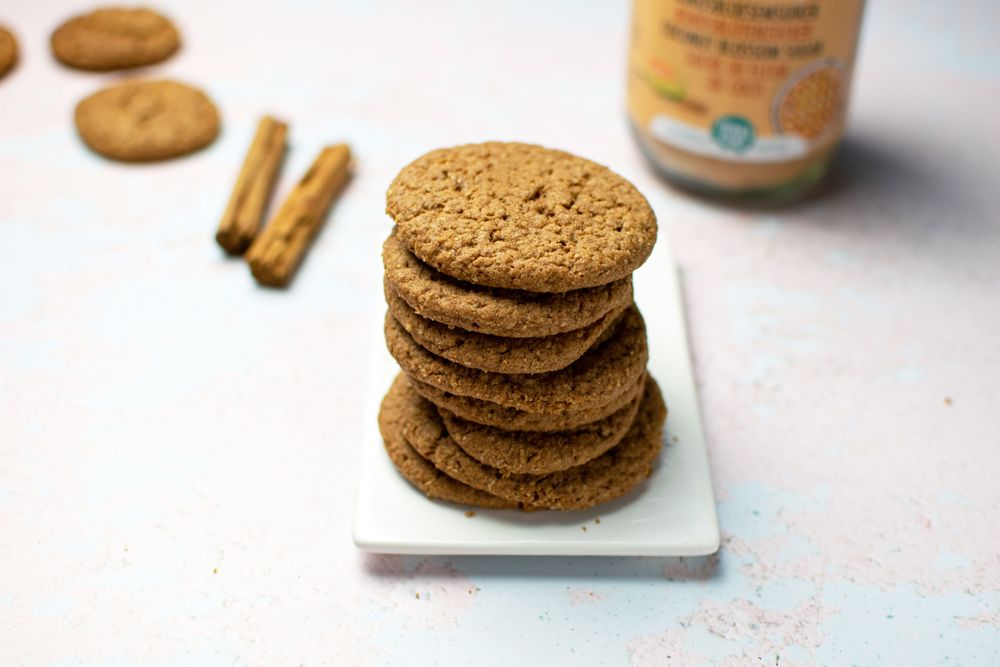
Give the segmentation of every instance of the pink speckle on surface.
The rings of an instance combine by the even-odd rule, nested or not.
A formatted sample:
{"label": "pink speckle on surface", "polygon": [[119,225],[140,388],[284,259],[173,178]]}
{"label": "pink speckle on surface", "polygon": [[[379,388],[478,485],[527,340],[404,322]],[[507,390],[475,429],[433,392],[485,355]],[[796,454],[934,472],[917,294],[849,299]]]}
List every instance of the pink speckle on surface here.
{"label": "pink speckle on surface", "polygon": [[571,605],[575,606],[580,604],[584,604],[598,602],[607,598],[607,595],[595,592],[592,590],[580,588],[569,588],[567,591]]}
{"label": "pink speckle on surface", "polygon": [[629,645],[630,655],[630,664],[634,667],[656,667],[668,665],[672,667],[701,667],[708,662],[707,656],[687,647],[687,631],[682,628],[674,628],[655,635],[645,635],[632,641]]}
{"label": "pink speckle on surface", "polygon": [[818,627],[824,616],[831,614],[815,599],[810,599],[790,610],[765,609],[747,600],[737,600],[728,604],[707,601],[688,623],[704,625],[712,634],[728,640],[751,639],[749,647],[744,650],[744,657],[779,654],[791,646],[803,648],[813,656],[823,639]]}
{"label": "pink speckle on surface", "polygon": [[729,647],[738,647],[736,651],[715,655],[711,664],[733,666],[746,664],[802,666],[816,664],[816,650],[824,639],[817,629],[823,618],[833,612],[824,609],[817,599],[809,599],[791,609],[785,610],[766,609],[746,600],[737,600],[727,603],[705,601],[692,616],[680,620],[681,628],[672,628],[658,634],[645,635],[634,640],[630,645],[632,665],[708,665],[709,659],[691,646],[692,629],[699,628],[725,641]]}
{"label": "pink speckle on surface", "polygon": [[440,630],[457,626],[460,619],[475,602],[475,597],[479,590],[467,577],[446,562],[424,559],[412,559],[400,556],[364,554],[367,577],[367,585],[374,600],[409,619],[409,623],[429,629]]}
{"label": "pink speckle on surface", "polygon": [[1000,628],[1000,611],[991,613],[985,613],[972,617],[959,617],[955,619],[955,623],[961,627],[973,629],[985,626],[991,626]]}

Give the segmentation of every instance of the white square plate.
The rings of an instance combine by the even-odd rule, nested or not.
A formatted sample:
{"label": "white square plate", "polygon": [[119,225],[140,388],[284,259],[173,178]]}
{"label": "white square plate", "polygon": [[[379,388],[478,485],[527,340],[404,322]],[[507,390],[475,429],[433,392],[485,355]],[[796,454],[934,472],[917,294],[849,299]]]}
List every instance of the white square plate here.
{"label": "white square plate", "polygon": [[669,409],[663,453],[653,475],[629,496],[583,512],[526,512],[476,509],[474,517],[466,517],[464,507],[428,499],[398,474],[383,448],[377,424],[378,405],[399,369],[383,345],[376,345],[367,407],[353,538],[359,549],[380,553],[449,554],[690,556],[714,553],[719,547],[719,532],[699,410],[688,349],[684,312],[677,270],[668,244],[662,233],[649,260],[634,275],[635,298],[646,321],[650,352],[649,370],[660,384]]}

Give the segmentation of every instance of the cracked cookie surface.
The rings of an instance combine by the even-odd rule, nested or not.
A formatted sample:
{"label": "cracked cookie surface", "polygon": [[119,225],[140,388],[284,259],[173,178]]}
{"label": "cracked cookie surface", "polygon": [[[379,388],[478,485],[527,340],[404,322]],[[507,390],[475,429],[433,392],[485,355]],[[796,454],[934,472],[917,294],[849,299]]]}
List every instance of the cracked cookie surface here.
{"label": "cracked cookie surface", "polygon": [[646,381],[638,411],[627,432],[618,445],[584,464],[544,475],[507,475],[470,457],[451,437],[433,405],[416,394],[408,384],[395,384],[389,394],[399,395],[399,404],[406,413],[402,420],[407,424],[406,437],[413,448],[450,478],[495,496],[537,508],[564,510],[584,509],[625,495],[650,475],[661,448],[666,408],[657,383],[650,377]]}
{"label": "cracked cookie surface", "polygon": [[416,257],[446,275],[480,285],[537,292],[562,292],[601,285],[627,276],[648,258],[656,238],[658,224],[647,201],[630,182],[603,166],[565,152],[523,143],[488,142],[431,151],[403,168],[388,189],[386,211],[396,222],[400,239]]}
{"label": "cracked cookie surface", "polygon": [[623,307],[632,302],[632,282],[630,276],[596,287],[555,294],[536,293],[478,286],[451,278],[422,262],[406,249],[394,231],[383,244],[383,260],[386,280],[397,295],[422,317],[470,331],[508,337],[541,337],[576,330],[591,324],[612,310]]}
{"label": "cracked cookie surface", "polygon": [[406,384],[406,378],[400,374],[388,394],[384,397],[379,414],[379,426],[385,449],[399,474],[428,497],[447,501],[458,504],[497,509],[516,508],[518,503],[506,500],[452,479],[440,471],[411,446],[406,437],[408,408],[405,404],[406,394],[400,384]]}
{"label": "cracked cookie surface", "polygon": [[163,80],[155,81],[128,82],[100,90],[81,101],[75,110],[75,124],[82,139],[93,150],[109,158],[129,162],[156,161],[191,153],[211,143],[219,133],[220,121],[218,111],[210,99],[200,90],[179,82]]}
{"label": "cracked cookie surface", "polygon": [[487,372],[462,366],[433,354],[415,342],[389,312],[386,316],[385,329],[387,346],[392,355],[408,375],[450,393],[489,401],[503,406],[536,413],[559,414],[566,411],[581,411],[605,405],[626,392],[644,372],[648,356],[645,325],[638,309],[633,306],[627,310],[609,339],[594,347],[569,366],[553,372],[523,375],[511,375]]}
{"label": "cracked cookie surface", "polygon": [[180,46],[180,35],[171,21],[158,13],[142,8],[115,8],[100,9],[69,19],[54,32],[50,40],[53,53],[58,60],[69,67],[91,71],[106,71],[139,67],[161,62],[173,54]]}
{"label": "cracked cookie surface", "polygon": [[640,395],[637,394],[625,407],[600,420],[572,430],[543,433],[505,430],[464,420],[446,410],[438,411],[450,436],[472,458],[505,474],[546,474],[583,464],[603,454],[621,441],[633,421],[638,409]]}
{"label": "cracked cookie surface", "polygon": [[544,337],[523,338],[505,337],[468,331],[436,322],[420,316],[385,283],[384,290],[389,310],[400,325],[423,347],[437,355],[464,366],[486,371],[513,374],[549,372],[563,368],[574,362],[589,349],[610,335],[623,312],[624,308],[611,311],[592,324],[576,330]]}
{"label": "cracked cookie surface", "polygon": [[440,409],[472,422],[508,430],[543,433],[575,429],[605,418],[624,407],[642,391],[645,381],[645,372],[627,391],[603,405],[582,410],[567,410],[555,413],[535,413],[508,407],[492,402],[465,396],[456,395],[420,381],[412,377],[408,377],[411,385],[419,394],[436,405]]}

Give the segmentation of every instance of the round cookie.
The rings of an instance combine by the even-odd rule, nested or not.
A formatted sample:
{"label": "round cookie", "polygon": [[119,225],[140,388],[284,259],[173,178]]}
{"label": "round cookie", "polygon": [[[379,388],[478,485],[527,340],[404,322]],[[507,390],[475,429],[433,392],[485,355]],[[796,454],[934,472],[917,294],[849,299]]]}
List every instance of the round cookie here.
{"label": "round cookie", "polygon": [[0,78],[2,78],[13,69],[17,62],[18,58],[18,44],[13,34],[4,26],[0,25]]}
{"label": "round cookie", "polygon": [[528,144],[492,142],[434,150],[403,168],[387,190],[387,212],[396,222],[400,239],[418,258],[447,275],[476,284],[540,292],[561,292],[600,285],[629,276],[650,254],[657,235],[656,217],[646,200],[631,183],[605,167],[568,153]]}
{"label": "round cookie", "polygon": [[578,411],[566,411],[558,413],[534,413],[507,407],[498,404],[469,397],[452,394],[408,376],[414,390],[439,408],[465,420],[506,430],[543,433],[572,430],[605,418],[624,407],[641,392],[645,382],[644,373],[634,385],[620,396],[599,407]]}
{"label": "round cookie", "polygon": [[618,445],[600,456],[582,465],[545,475],[504,475],[495,469],[480,463],[464,452],[447,433],[432,404],[422,399],[405,384],[395,388],[405,397],[400,401],[406,409],[404,434],[413,448],[451,478],[499,497],[541,508],[563,510],[580,510],[621,497],[649,476],[661,448],[666,408],[656,382],[648,377],[638,412],[627,433]]}
{"label": "round cookie", "polygon": [[193,152],[211,143],[219,133],[220,122],[217,108],[202,91],[178,82],[164,80],[157,81],[127,82],[98,91],[80,102],[76,108],[75,123],[81,138],[93,150],[109,158],[129,162],[155,161],[175,157]]}
{"label": "round cookie", "polygon": [[444,474],[412,448],[403,435],[404,424],[402,420],[407,413],[402,403],[403,394],[395,387],[401,382],[406,385],[406,379],[400,375],[382,403],[379,415],[379,426],[385,448],[392,462],[403,477],[430,498],[440,499],[459,504],[498,509],[516,508],[519,504],[505,500],[452,479]]}
{"label": "round cookie", "polygon": [[482,287],[456,280],[433,269],[420,261],[405,248],[394,231],[383,244],[383,259],[386,280],[395,293],[422,317],[469,331],[507,337],[541,337],[577,330],[593,323],[611,311],[632,303],[632,284],[630,276],[604,285],[558,294],[546,294]]}
{"label": "round cookie", "polygon": [[625,309],[611,311],[592,324],[582,329],[540,338],[513,338],[470,332],[429,320],[418,315],[386,283],[384,287],[386,300],[391,314],[419,345],[437,355],[464,366],[486,371],[511,374],[540,373],[558,370],[571,364],[593,346],[600,343],[613,333],[614,327]]}
{"label": "round cookie", "polygon": [[626,406],[603,419],[575,430],[548,433],[514,432],[478,424],[464,420],[445,410],[438,410],[448,434],[472,458],[505,474],[521,474],[542,475],[581,465],[603,454],[620,442],[631,425],[638,410],[640,396],[636,395]]}
{"label": "round cookie", "polygon": [[166,18],[148,9],[140,8],[114,8],[99,9],[87,14],[74,17],[62,24],[51,36],[51,47],[56,58],[66,66],[89,71],[106,71],[139,67],[160,62],[168,58],[180,47],[180,36],[175,26]]}
{"label": "round cookie", "polygon": [[603,405],[626,392],[643,373],[648,357],[645,326],[637,308],[633,305],[625,313],[612,336],[602,344],[594,347],[572,364],[558,371],[527,375],[507,375],[468,368],[434,355],[419,345],[388,312],[385,323],[386,340],[389,351],[408,375],[448,392],[494,402],[504,406],[537,413],[555,413],[585,410]]}

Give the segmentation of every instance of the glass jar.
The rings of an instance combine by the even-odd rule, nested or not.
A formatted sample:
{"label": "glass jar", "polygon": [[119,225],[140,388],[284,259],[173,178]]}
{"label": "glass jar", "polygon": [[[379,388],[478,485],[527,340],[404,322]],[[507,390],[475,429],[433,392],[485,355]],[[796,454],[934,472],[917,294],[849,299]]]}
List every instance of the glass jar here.
{"label": "glass jar", "polygon": [[634,0],[628,80],[629,120],[640,149],[666,178],[685,188],[720,197],[783,199],[800,196],[822,179],[843,133],[846,107],[864,0]]}

